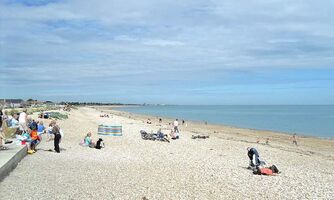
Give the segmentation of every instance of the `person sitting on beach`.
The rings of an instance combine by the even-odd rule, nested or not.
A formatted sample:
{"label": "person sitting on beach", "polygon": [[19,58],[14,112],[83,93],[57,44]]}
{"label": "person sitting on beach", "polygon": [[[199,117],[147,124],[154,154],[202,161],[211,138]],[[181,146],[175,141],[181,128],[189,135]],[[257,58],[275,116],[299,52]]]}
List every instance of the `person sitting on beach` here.
{"label": "person sitting on beach", "polygon": [[253,168],[259,166],[261,162],[260,163],[259,155],[258,151],[254,148],[248,147],[247,149],[248,153],[247,154],[249,158],[250,162],[249,163],[249,168]]}
{"label": "person sitting on beach", "polygon": [[151,120],[149,118],[147,121],[147,124],[152,124]]}
{"label": "person sitting on beach", "polygon": [[101,139],[100,137],[99,139],[96,143],[96,144],[95,148],[98,149],[104,148],[105,147],[103,141],[102,137]]}
{"label": "person sitting on beach", "polygon": [[177,140],[177,133],[173,131],[175,130],[173,129],[171,129],[170,135],[171,139],[175,140],[176,138]]}
{"label": "person sitting on beach", "polygon": [[270,141],[268,137],[266,140],[266,145],[269,145],[269,141]]}
{"label": "person sitting on beach", "polygon": [[92,148],[95,147],[95,144],[92,139],[91,136],[92,135],[91,132],[88,132],[83,141],[81,144],[83,146],[88,146]]}
{"label": "person sitting on beach", "polygon": [[19,127],[18,117],[19,116],[15,113],[11,119],[9,124],[10,126],[8,127],[12,128],[16,128]]}
{"label": "person sitting on beach", "polygon": [[22,136],[23,145],[24,144],[27,146],[28,150],[28,154],[32,154],[36,152],[34,149],[35,149],[34,143],[32,143],[32,140],[30,135],[27,131],[23,131]]}

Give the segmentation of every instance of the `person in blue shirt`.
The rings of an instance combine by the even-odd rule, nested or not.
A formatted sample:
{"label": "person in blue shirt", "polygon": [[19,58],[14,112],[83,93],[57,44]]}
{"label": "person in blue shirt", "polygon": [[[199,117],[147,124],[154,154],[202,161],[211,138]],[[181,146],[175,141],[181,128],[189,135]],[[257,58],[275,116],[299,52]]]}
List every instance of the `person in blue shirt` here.
{"label": "person in blue shirt", "polygon": [[38,135],[40,135],[44,133],[45,133],[45,128],[43,122],[44,121],[40,121],[38,124],[38,128],[37,129]]}

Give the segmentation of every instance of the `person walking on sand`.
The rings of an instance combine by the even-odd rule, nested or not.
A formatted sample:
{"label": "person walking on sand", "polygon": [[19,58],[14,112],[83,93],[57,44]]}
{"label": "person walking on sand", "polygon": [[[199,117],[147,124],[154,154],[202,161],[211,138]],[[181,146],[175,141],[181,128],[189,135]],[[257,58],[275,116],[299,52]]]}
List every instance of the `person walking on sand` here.
{"label": "person walking on sand", "polygon": [[178,119],[176,119],[173,124],[174,128],[174,132],[175,132],[177,140],[179,137],[179,132],[178,125],[179,127]]}
{"label": "person walking on sand", "polygon": [[178,128],[179,122],[178,124],[178,119],[176,119],[173,123],[174,128],[174,132],[179,132]]}
{"label": "person walking on sand", "polygon": [[60,129],[58,125],[57,125],[55,120],[54,120],[51,122],[52,126],[52,132],[54,135],[54,150],[58,153],[60,153],[59,142],[60,144],[61,136]]}
{"label": "person walking on sand", "polygon": [[298,146],[297,141],[296,132],[294,135],[293,133],[292,139],[292,143],[296,145],[297,146]]}

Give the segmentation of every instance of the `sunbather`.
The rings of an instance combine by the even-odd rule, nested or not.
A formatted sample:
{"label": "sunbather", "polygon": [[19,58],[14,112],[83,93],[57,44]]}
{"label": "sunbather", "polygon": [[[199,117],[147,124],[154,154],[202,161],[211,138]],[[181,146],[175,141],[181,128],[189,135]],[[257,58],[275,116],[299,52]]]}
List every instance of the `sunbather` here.
{"label": "sunbather", "polygon": [[92,135],[91,132],[88,132],[83,141],[82,143],[81,141],[81,145],[84,146],[88,146],[92,148],[95,147],[95,144],[92,139],[91,136]]}

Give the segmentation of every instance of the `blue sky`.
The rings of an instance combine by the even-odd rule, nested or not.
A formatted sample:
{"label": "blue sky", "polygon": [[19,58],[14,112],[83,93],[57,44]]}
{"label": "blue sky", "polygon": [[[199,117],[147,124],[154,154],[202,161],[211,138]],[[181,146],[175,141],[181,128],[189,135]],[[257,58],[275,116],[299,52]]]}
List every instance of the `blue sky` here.
{"label": "blue sky", "polygon": [[330,0],[317,1],[261,0],[246,1],[236,0],[185,0],[176,2],[167,0],[96,0],[92,1],[74,0],[0,0],[0,98],[35,98],[45,100],[89,101],[135,103],[194,104],[334,104],[334,15],[332,10],[334,2]]}

